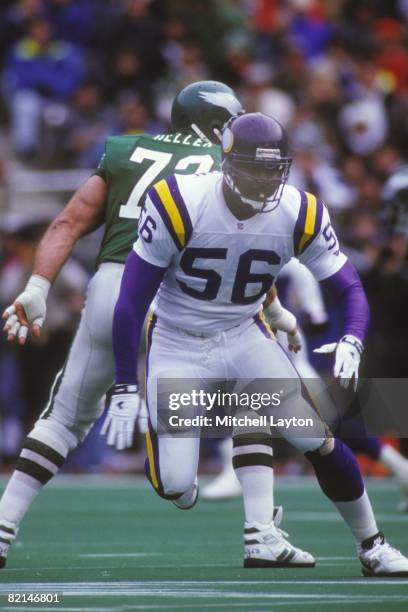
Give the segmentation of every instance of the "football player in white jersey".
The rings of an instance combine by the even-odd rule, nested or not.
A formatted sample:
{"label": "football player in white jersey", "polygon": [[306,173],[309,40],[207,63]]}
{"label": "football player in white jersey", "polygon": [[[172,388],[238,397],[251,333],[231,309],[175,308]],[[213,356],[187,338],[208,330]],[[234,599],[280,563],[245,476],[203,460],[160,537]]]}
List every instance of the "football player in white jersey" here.
{"label": "football player in white jersey", "polygon": [[[344,386],[357,384],[359,363],[369,316],[368,305],[357,273],[341,251],[326,208],[313,196],[286,184],[291,162],[285,132],[278,122],[260,113],[248,113],[231,119],[223,131],[222,144],[223,153],[222,172],[180,177],[174,175],[157,183],[148,193],[139,226],[139,238],[127,260],[114,316],[113,333],[116,379],[111,398],[109,413],[116,414],[128,404],[138,401],[137,356],[143,322],[150,305],[154,300],[148,328],[147,377],[147,398],[150,420],[147,473],[156,492],[184,508],[192,507],[197,498],[198,437],[158,435],[159,379],[187,379],[256,379],[290,381],[290,399],[282,402],[280,408],[314,423],[313,435],[302,437],[295,429],[280,428],[280,432],[310,460],[323,491],[333,502],[353,534],[364,576],[408,576],[408,559],[388,544],[378,527],[354,455],[342,442],[331,437],[307,396],[294,368],[266,325],[261,313],[263,302],[282,266],[295,256],[310,269],[316,278],[337,294],[344,311],[344,335],[336,342],[334,374]],[[246,567],[274,566],[300,552],[293,549],[273,523],[273,499],[267,459],[261,469],[252,469],[255,454],[246,434],[234,433],[234,466],[244,494],[245,526],[245,550],[244,563]],[[268,458],[268,439],[260,429],[257,452]]]}

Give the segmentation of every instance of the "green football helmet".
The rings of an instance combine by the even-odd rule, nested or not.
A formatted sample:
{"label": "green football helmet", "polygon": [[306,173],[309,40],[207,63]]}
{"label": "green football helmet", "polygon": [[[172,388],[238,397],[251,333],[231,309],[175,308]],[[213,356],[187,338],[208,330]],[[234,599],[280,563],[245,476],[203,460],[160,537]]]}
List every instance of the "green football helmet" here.
{"label": "green football helmet", "polygon": [[181,90],[177,95],[172,105],[171,118],[172,131],[196,135],[204,140],[208,140],[214,143],[220,143],[222,130],[225,123],[233,116],[243,113],[244,111],[233,90],[228,86],[220,82],[208,80],[192,83]]}
{"label": "green football helmet", "polygon": [[401,165],[388,179],[385,184],[383,190],[383,206],[381,220],[384,228],[390,234],[396,234],[403,235],[408,238],[408,165]]}

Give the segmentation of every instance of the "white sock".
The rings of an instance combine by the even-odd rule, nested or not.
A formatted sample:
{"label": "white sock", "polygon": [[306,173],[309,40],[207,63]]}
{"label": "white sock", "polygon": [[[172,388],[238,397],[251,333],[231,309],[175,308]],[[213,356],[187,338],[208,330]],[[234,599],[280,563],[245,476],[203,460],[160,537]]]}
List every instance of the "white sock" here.
{"label": "white sock", "polygon": [[27,511],[30,507],[33,501],[43,487],[42,483],[28,475],[16,470],[13,473],[0,500],[0,522],[4,520],[11,524],[14,528],[18,528]]}
{"label": "white sock", "polygon": [[62,465],[69,450],[69,443],[65,438],[73,435],[68,432],[61,435],[56,424],[39,421],[30,434],[26,438],[15,469],[0,500],[0,521],[6,521],[17,528],[36,497],[43,487],[58,471]]}
{"label": "white sock", "polygon": [[391,473],[399,479],[408,482],[408,460],[404,457],[394,448],[388,444],[384,444],[381,449],[379,460],[388,468]]}
{"label": "white sock", "polygon": [[242,488],[245,517],[246,522],[256,522],[264,524],[270,524],[273,519],[273,505],[274,507],[273,489],[272,447],[268,444],[259,443],[259,444],[248,443],[248,439],[241,443],[234,438],[233,459],[234,469]]}
{"label": "white sock", "polygon": [[356,541],[358,550],[360,550],[360,543],[378,533],[378,529],[375,518],[369,498],[365,490],[362,496],[356,500],[343,502],[334,502],[339,512],[350,529]]}

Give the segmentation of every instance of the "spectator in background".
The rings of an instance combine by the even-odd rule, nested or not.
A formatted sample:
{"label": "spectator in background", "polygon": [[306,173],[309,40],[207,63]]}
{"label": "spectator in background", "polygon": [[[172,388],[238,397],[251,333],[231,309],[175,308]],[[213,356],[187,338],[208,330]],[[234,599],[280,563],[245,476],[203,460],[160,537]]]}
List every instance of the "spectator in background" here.
{"label": "spectator in background", "polygon": [[101,85],[95,80],[88,79],[82,82],[72,97],[71,103],[61,117],[62,121],[55,121],[56,113],[56,107],[51,107],[44,113],[44,154],[53,165],[71,166],[79,168],[92,168],[96,167],[103,153],[106,137],[118,132],[118,113],[105,102]]}
{"label": "spectator in background", "polygon": [[96,34],[96,28],[98,24],[98,16],[97,3],[93,0],[47,0],[46,5],[48,19],[54,24],[55,34],[57,38],[87,47],[91,46]]}
{"label": "spectator in background", "polygon": [[199,46],[189,39],[182,42],[179,70],[175,73],[169,68],[163,78],[158,81],[155,90],[155,110],[157,115],[162,122],[169,125],[170,119],[170,112],[173,101],[178,92],[184,87],[190,83],[210,78],[210,74],[201,52]]}
{"label": "spectator in background", "polygon": [[177,71],[181,65],[182,55],[182,49],[183,41],[188,38],[186,25],[181,17],[173,16],[164,24],[164,29],[165,39],[162,48],[162,54],[167,66],[167,69]]}
{"label": "spectator in background", "polygon": [[246,85],[245,92],[243,96],[243,105],[247,112],[259,111],[275,118],[287,129],[293,120],[295,109],[295,104],[292,97],[273,83],[273,68],[267,63],[256,62],[248,65],[244,73],[244,77]]}
{"label": "spectator in background", "polygon": [[340,8],[339,14],[339,18],[336,24],[336,29],[339,36],[343,42],[344,47],[350,50],[353,55],[360,55],[363,53],[372,52],[375,46],[375,39],[374,26],[376,14],[376,8],[373,4],[372,0],[346,0]]}
{"label": "spectator in background", "polygon": [[120,15],[116,23],[113,23],[107,43],[107,48],[110,58],[114,55],[117,49],[119,41],[121,46],[128,49],[132,49],[137,53],[142,65],[148,69],[151,77],[156,78],[163,72],[164,67],[164,63],[161,51],[163,40],[163,30],[160,22],[150,16],[150,10],[151,0],[122,0],[123,11]]}
{"label": "spectator in background", "polygon": [[345,144],[349,152],[355,154],[363,156],[369,155],[373,153],[384,144],[387,136],[388,128],[388,122],[384,107],[380,100],[373,98],[368,98],[351,102],[342,107],[339,116],[339,127]]}
{"label": "spectator in background", "polygon": [[73,96],[73,102],[69,114],[67,126],[66,152],[72,166],[82,168],[92,168],[96,167],[103,153],[105,141],[108,136],[117,132],[118,117],[116,112],[104,102],[103,91],[100,85],[95,81],[90,80],[82,83]]}
{"label": "spectator in background", "polygon": [[[63,365],[82,306],[88,278],[81,265],[71,258],[63,268],[55,284],[55,289],[50,295],[49,310],[47,314],[47,325],[40,339],[34,339],[25,347],[24,351],[16,351],[15,354],[21,379],[22,400],[27,411],[23,419],[24,434],[28,431],[46,404],[48,396],[48,390],[57,372]],[[6,256],[3,261],[0,279],[0,290],[1,300],[5,305],[17,294],[23,290],[31,273],[34,255],[39,241],[48,224],[49,219],[31,219],[27,218],[15,221],[11,219],[9,225],[7,218],[3,221],[3,239]],[[5,345],[3,351],[13,351],[13,347]]]}
{"label": "spectator in background", "polygon": [[0,7],[0,64],[2,65],[7,52],[12,45],[25,34],[26,23],[33,18],[41,17],[45,17],[46,9],[44,0],[17,0],[13,2],[9,2],[10,6]]}
{"label": "spectator in background", "polygon": [[391,91],[396,91],[402,94],[408,87],[408,51],[406,47],[404,39],[406,35],[403,25],[399,23],[396,19],[388,18],[379,19],[376,25],[376,32],[377,52],[375,58],[376,64],[383,73],[383,78],[389,80],[388,86]]}
{"label": "spectator in background", "polygon": [[165,132],[165,126],[151,117],[148,107],[140,97],[125,95],[119,104],[119,133],[126,134],[137,134],[146,132],[152,134]]}
{"label": "spectator in background", "polygon": [[113,102],[122,94],[127,93],[143,95],[147,99],[151,100],[151,95],[152,79],[138,52],[130,48],[120,47],[112,56],[107,75],[105,89],[108,99]]}
{"label": "spectator in background", "polygon": [[252,28],[255,34],[254,45],[254,56],[256,60],[264,62],[276,57],[282,53],[283,37],[282,35],[287,22],[287,13],[286,8],[283,3],[278,0],[255,0],[252,6],[252,10],[250,18]]}
{"label": "spectator in background", "polygon": [[326,51],[333,33],[333,28],[326,16],[325,4],[319,0],[290,0],[294,13],[288,25],[287,31],[287,35],[292,44],[301,50],[303,56],[309,61],[324,54]]}
{"label": "spectator in background", "polygon": [[35,18],[27,25],[27,36],[16,43],[12,48],[7,59],[4,74],[4,87],[11,117],[11,135],[17,154],[25,158],[32,158],[39,150],[39,138],[42,116],[47,105],[57,101],[65,101],[72,95],[85,73],[84,61],[80,50],[71,44],[54,38],[52,24],[44,18]]}

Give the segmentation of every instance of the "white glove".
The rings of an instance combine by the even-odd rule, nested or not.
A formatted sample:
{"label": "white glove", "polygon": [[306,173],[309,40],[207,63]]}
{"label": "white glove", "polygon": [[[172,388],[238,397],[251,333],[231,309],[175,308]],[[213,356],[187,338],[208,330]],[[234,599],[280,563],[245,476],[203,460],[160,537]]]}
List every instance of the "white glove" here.
{"label": "white glove", "polygon": [[17,296],[13,304],[6,308],[2,316],[6,323],[3,329],[7,334],[7,340],[11,342],[17,337],[20,344],[24,344],[26,340],[29,328],[30,326],[34,334],[39,337],[46,313],[46,302],[51,283],[44,277],[37,275],[32,275],[29,280],[23,292]]}
{"label": "white glove", "polygon": [[334,377],[339,378],[341,386],[345,388],[349,386],[350,380],[354,377],[354,382],[353,389],[357,390],[359,364],[361,355],[363,350],[363,345],[359,339],[352,335],[344,335],[338,343],[334,343],[326,344],[317,349],[313,349],[315,353],[329,354],[335,351]]}
{"label": "white glove", "polygon": [[141,417],[140,429],[142,432],[142,427],[146,428],[147,420],[147,411],[145,404],[140,396],[137,385],[115,384],[107,395],[107,399],[109,406],[107,414],[100,433],[106,437],[107,445],[115,447],[118,451],[132,446],[134,429],[137,420]]}
{"label": "white glove", "polygon": [[277,296],[273,300],[264,310],[267,316],[269,324],[274,329],[286,332],[289,350],[297,353],[301,348],[301,338],[298,330],[296,317],[288,310],[282,306]]}

